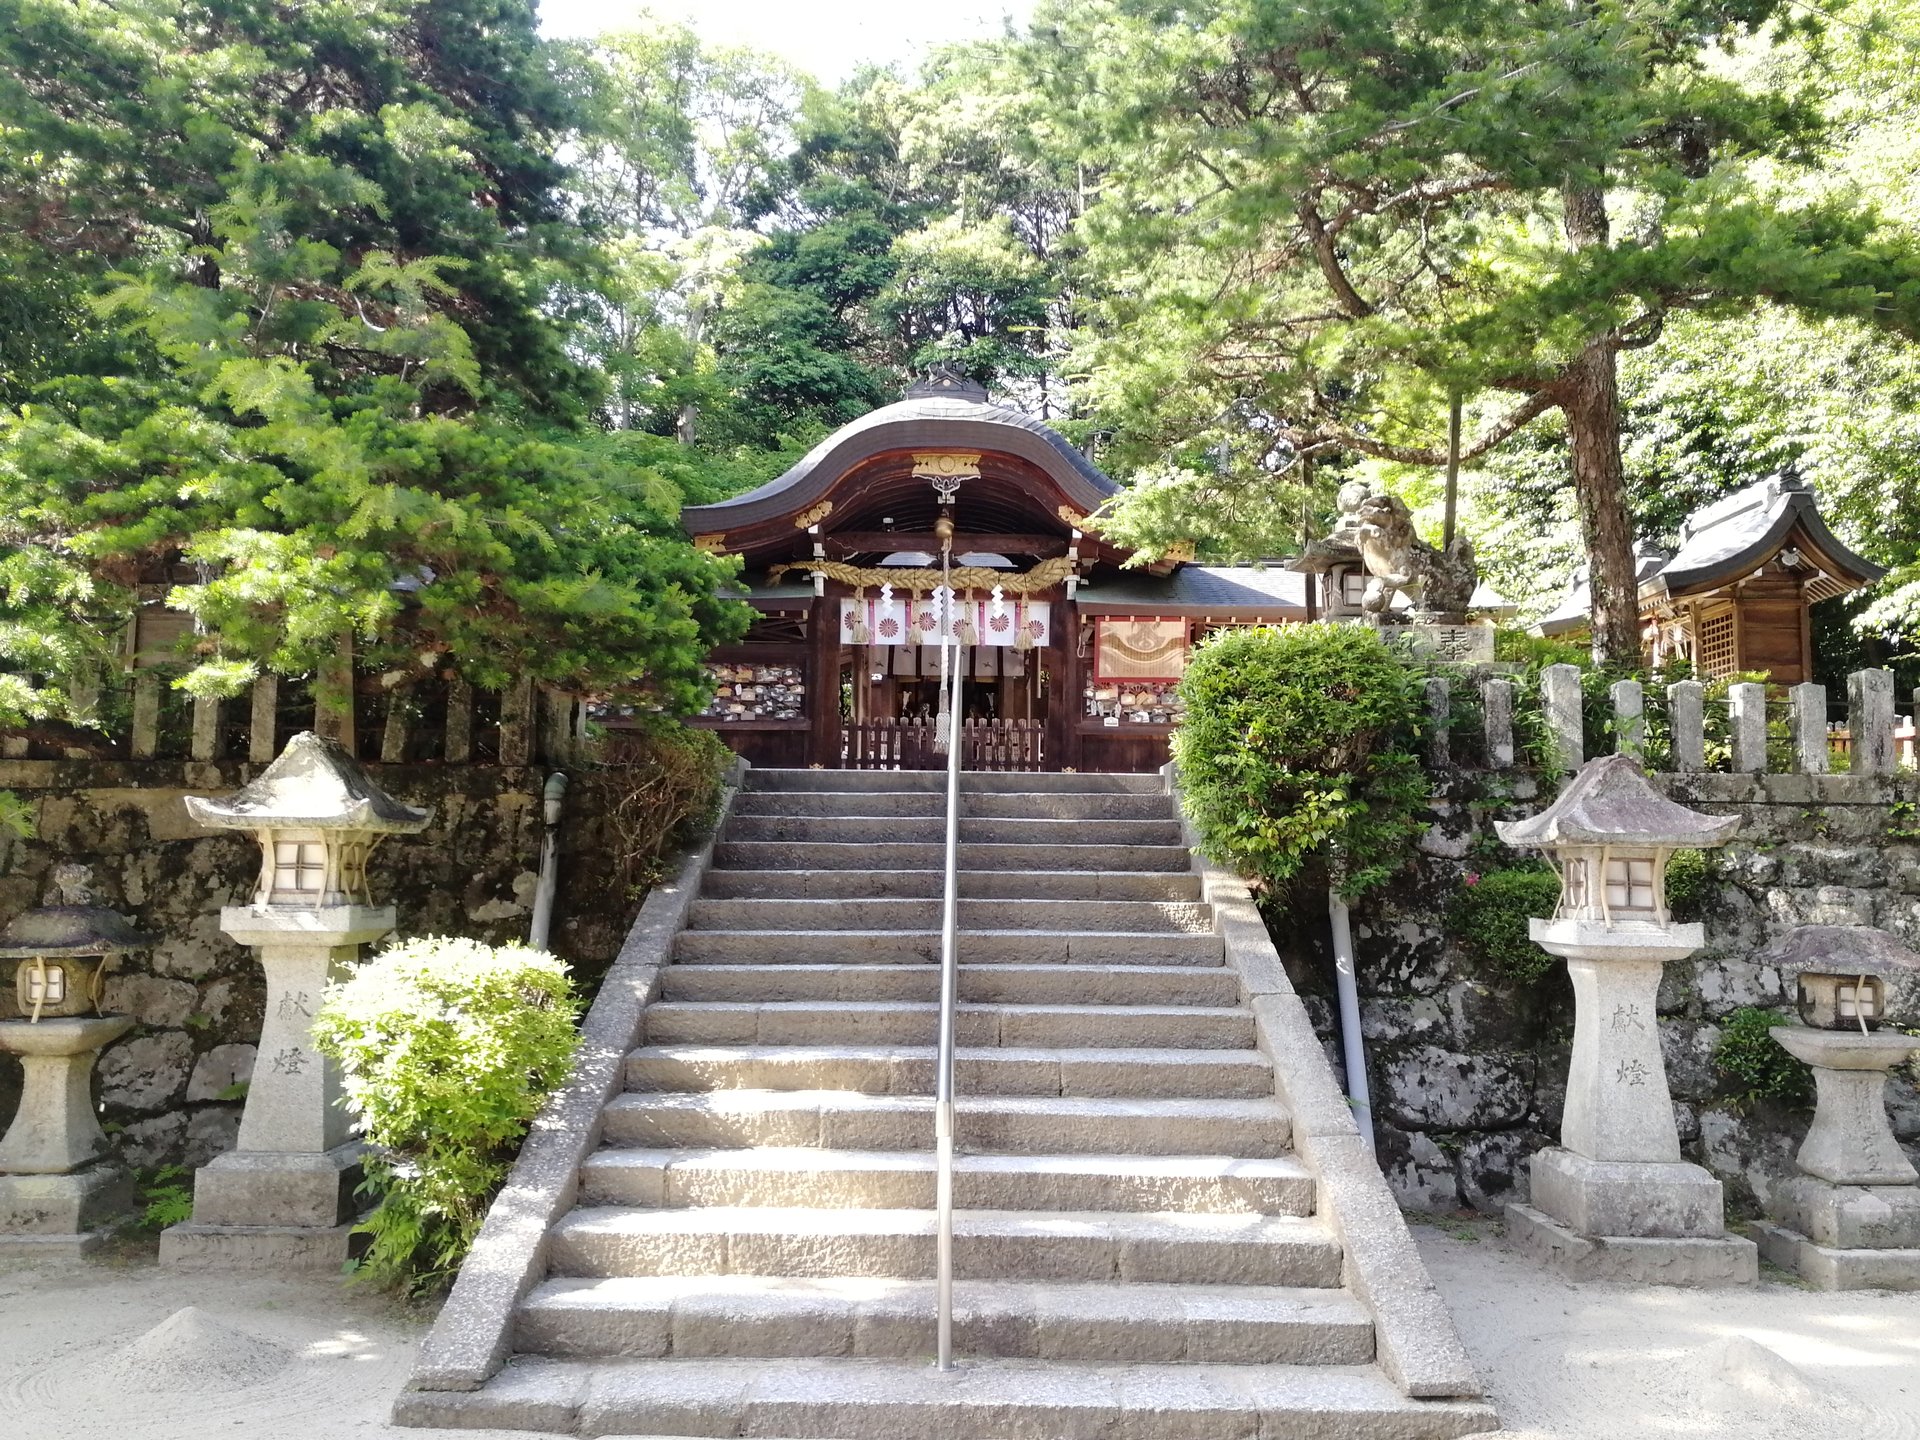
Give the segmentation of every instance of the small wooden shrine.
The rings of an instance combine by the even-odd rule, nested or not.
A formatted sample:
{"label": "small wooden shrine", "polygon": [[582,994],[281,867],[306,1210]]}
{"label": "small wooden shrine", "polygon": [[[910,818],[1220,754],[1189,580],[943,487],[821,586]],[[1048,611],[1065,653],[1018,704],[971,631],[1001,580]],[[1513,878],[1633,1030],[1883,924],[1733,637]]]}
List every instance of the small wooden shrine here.
{"label": "small wooden shrine", "polygon": [[[682,523],[702,548],[741,556],[754,623],[743,641],[712,653],[717,693],[702,723],[757,765],[924,769],[944,763],[931,746],[943,636],[958,639],[964,672],[965,764],[970,769],[1144,771],[1162,765],[1179,706],[1175,690],[1194,642],[1212,628],[1313,618],[1308,576],[1280,568],[1200,566],[1174,558],[1122,570],[1134,552],[1102,540],[1087,520],[1118,488],[1063,436],[1029,416],[992,404],[983,388],[949,374],[935,374],[889,405],[842,427],[780,477],[729,501],[686,509]],[[945,579],[957,600],[944,621],[935,594]]]}
{"label": "small wooden shrine", "polygon": [[[1788,477],[1774,477],[1742,489],[1694,513],[1682,524],[1679,547],[1670,558],[1642,550],[1638,571],[1643,640],[1650,665],[1689,660],[1704,677],[1764,671],[1775,685],[1793,685],[1813,679],[1810,607],[1869,585],[1884,574],[1883,569],[1853,552],[1827,529],[1812,489]],[[1573,639],[1590,629],[1590,592],[1581,577],[1561,604],[1533,627],[1536,634]]]}

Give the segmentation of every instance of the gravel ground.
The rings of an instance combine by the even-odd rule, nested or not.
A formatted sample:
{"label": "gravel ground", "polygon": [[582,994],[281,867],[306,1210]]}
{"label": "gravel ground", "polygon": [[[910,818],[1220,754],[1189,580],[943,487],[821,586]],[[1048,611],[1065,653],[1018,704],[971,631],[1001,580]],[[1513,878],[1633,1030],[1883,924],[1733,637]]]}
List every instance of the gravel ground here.
{"label": "gravel ground", "polygon": [[[1641,1437],[1711,1437],[1715,1440],[1881,1440],[1920,1436],[1920,1294],[1821,1295],[1771,1271],[1752,1291],[1689,1291],[1565,1282],[1506,1249],[1496,1225],[1465,1220],[1416,1224],[1415,1236],[1508,1425],[1507,1440],[1637,1440]],[[429,1317],[326,1278],[179,1275],[159,1270],[147,1254],[131,1249],[78,1268],[0,1263],[0,1434],[14,1440],[202,1440],[239,1432],[269,1440],[362,1440],[433,1433],[451,1440],[479,1440],[489,1432],[404,1432],[385,1422]]]}

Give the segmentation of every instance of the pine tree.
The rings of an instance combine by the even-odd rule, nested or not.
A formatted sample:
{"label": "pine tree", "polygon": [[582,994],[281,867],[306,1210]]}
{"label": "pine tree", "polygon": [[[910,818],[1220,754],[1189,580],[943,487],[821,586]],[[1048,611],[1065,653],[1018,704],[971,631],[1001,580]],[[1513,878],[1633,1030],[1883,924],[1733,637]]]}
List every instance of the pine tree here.
{"label": "pine tree", "polygon": [[1082,352],[1094,399],[1138,457],[1200,432],[1226,430],[1297,456],[1355,455],[1412,464],[1444,463],[1445,414],[1457,398],[1470,417],[1465,458],[1486,455],[1540,416],[1558,410],[1595,587],[1595,653],[1631,665],[1640,653],[1631,521],[1624,493],[1616,371],[1620,354],[1657,345],[1672,314],[1737,315],[1764,298],[1822,315],[1855,315],[1910,336],[1920,329],[1920,257],[1911,241],[1850,196],[1809,197],[1769,178],[1790,170],[1820,137],[1821,115],[1785,76],[1763,85],[1728,73],[1721,52],[1807,23],[1802,10],[1769,0],[1641,0],[1544,6],[1520,0],[1218,0],[1173,11],[1145,0],[1043,6],[1026,54],[1030,73],[1050,87],[1066,134],[1099,190],[1084,227],[1100,292]]}

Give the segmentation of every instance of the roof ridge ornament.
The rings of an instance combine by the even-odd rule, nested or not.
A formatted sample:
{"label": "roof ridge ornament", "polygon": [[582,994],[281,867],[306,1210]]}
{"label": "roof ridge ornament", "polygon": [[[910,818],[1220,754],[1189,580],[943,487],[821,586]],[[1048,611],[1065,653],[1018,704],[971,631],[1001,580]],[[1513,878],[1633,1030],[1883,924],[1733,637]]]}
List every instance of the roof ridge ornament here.
{"label": "roof ridge ornament", "polygon": [[985,387],[964,374],[955,361],[937,361],[928,366],[924,375],[912,383],[904,393],[904,399],[949,398],[984,404],[989,403],[989,393]]}

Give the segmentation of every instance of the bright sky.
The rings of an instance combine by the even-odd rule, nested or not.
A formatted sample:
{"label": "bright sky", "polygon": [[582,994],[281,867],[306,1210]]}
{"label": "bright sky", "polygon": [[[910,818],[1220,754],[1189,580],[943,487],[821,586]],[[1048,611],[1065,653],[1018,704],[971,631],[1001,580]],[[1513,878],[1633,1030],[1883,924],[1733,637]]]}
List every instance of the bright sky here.
{"label": "bright sky", "polygon": [[831,86],[868,61],[885,64],[899,61],[910,74],[929,46],[999,34],[1007,17],[1023,24],[1033,8],[1032,0],[794,0],[636,0],[541,0],[540,11],[544,32],[556,36],[581,36],[627,27],[648,11],[662,18],[689,23],[709,41],[722,45],[743,45],[777,54]]}

